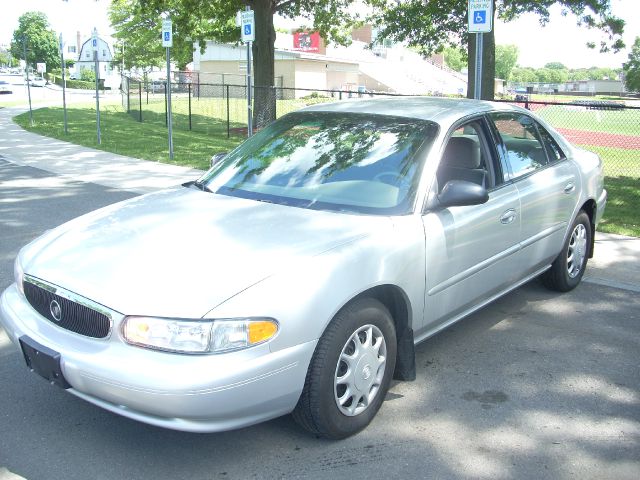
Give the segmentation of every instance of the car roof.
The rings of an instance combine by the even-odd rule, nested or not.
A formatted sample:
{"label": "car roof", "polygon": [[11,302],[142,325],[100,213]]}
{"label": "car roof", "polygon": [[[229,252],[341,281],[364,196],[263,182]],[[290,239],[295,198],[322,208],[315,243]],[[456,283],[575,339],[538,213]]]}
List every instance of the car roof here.
{"label": "car roof", "polygon": [[509,104],[462,98],[449,98],[418,96],[392,96],[386,97],[370,98],[340,101],[314,105],[303,109],[303,111],[318,111],[360,113],[396,116],[428,120],[443,124],[449,124],[458,119],[477,113],[492,111],[525,111],[521,108]]}

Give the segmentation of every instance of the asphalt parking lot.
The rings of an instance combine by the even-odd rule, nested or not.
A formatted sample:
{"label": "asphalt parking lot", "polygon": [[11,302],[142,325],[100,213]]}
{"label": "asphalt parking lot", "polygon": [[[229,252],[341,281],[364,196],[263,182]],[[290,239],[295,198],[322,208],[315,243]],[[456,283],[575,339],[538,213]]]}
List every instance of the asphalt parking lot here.
{"label": "asphalt parking lot", "polygon": [[[532,281],[417,347],[417,381],[394,383],[378,416],[366,430],[348,440],[333,442],[316,439],[301,431],[288,416],[241,430],[216,434],[192,434],[159,429],[111,414],[54,387],[28,371],[20,354],[0,330],[0,480],[27,479],[152,479],[175,478],[205,479],[290,478],[321,479],[342,476],[357,478],[425,478],[640,479],[640,285],[637,250],[627,247],[624,239],[604,240],[598,246],[590,280],[564,296],[546,290],[538,281]],[[95,208],[136,195],[140,190],[106,185],[95,175],[90,179],[69,171],[63,175],[24,165],[30,157],[14,163],[21,136],[0,129],[0,195],[0,289],[12,282],[12,261],[19,247],[45,230]],[[63,147],[40,144],[34,150],[48,148],[48,157]]]}

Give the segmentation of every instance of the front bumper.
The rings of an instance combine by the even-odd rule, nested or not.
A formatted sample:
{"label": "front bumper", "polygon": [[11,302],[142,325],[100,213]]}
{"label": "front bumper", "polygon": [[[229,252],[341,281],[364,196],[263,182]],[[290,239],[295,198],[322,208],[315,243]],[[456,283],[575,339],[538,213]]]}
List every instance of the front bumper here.
{"label": "front bumper", "polygon": [[223,431],[247,426],[291,412],[295,406],[302,390],[308,366],[317,342],[312,341],[274,352],[270,351],[268,344],[232,353],[213,355],[185,355],[154,351],[128,345],[118,336],[121,318],[115,319],[112,335],[103,340],[84,337],[58,327],[39,315],[13,284],[0,297],[0,320],[9,337],[18,348],[20,336],[26,336],[61,354],[61,368],[65,378],[71,386],[68,392],[115,413],[153,425],[184,431],[203,432]]}

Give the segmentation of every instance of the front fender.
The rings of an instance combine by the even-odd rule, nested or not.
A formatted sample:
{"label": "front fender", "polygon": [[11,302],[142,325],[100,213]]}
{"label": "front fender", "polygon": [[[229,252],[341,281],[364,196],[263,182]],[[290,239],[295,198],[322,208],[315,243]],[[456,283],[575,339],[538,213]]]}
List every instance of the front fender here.
{"label": "front fender", "polygon": [[388,229],[337,247],[286,269],[241,292],[209,312],[206,318],[221,318],[263,316],[278,319],[280,329],[275,339],[270,342],[271,350],[275,351],[306,342],[318,339],[334,316],[345,304],[363,292],[379,285],[394,285],[401,289],[410,303],[410,309],[413,313],[412,328],[421,327],[423,318],[425,279],[425,252],[424,231],[418,217],[411,216],[390,220]]}

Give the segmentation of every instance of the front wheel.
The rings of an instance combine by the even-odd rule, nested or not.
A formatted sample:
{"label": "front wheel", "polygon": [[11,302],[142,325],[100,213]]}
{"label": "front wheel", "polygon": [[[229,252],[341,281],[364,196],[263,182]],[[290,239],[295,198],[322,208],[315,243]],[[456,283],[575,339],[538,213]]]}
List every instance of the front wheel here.
{"label": "front wheel", "polygon": [[382,303],[369,297],[356,300],[341,310],[331,322],[320,339],[309,367],[303,391],[293,414],[297,423],[310,432],[325,438],[338,439],[345,438],[356,433],[368,425],[379,409],[386,395],[395,367],[397,344],[394,324],[391,315]]}
{"label": "front wheel", "polygon": [[545,272],[542,277],[543,283],[550,289],[563,292],[569,291],[576,287],[580,282],[586,268],[592,237],[591,223],[588,216],[584,211],[580,211],[573,224],[571,232],[565,243],[561,252],[554,261],[550,269]]}

